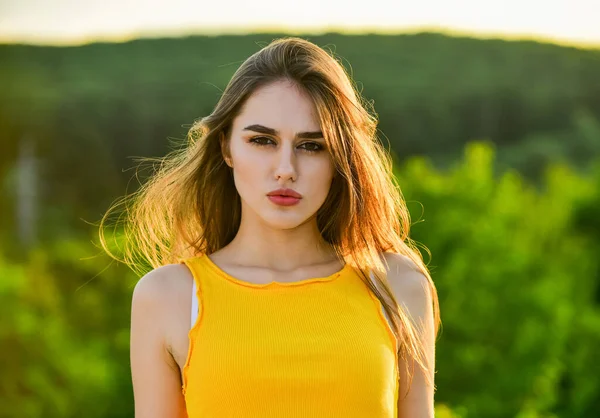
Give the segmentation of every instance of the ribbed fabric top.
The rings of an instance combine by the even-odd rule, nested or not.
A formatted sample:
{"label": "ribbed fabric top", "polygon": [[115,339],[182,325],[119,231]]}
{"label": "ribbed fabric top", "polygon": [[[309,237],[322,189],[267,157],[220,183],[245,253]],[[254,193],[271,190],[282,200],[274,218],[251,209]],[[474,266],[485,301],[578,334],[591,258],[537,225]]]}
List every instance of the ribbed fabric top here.
{"label": "ribbed fabric top", "polygon": [[224,272],[206,255],[180,260],[190,268],[195,281],[199,313],[189,333],[189,349],[183,372],[183,392],[189,418],[240,417],[252,418],[294,417],[345,417],[396,418],[398,394],[396,340],[382,312],[380,302],[349,264],[330,276],[291,282],[274,282],[266,284],[255,284],[240,280]]}

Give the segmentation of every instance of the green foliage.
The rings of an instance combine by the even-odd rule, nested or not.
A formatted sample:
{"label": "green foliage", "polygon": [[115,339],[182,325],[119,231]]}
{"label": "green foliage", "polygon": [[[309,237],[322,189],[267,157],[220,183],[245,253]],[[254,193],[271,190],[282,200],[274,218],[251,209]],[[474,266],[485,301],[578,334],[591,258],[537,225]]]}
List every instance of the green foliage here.
{"label": "green foliage", "polygon": [[[508,171],[497,178],[493,177],[494,147],[485,141],[467,145],[464,160],[446,173],[437,172],[424,158],[414,158],[398,169],[398,178],[413,215],[420,216],[414,223],[412,237],[426,245],[433,256],[428,262],[439,293],[443,325],[438,344],[437,400],[445,404],[465,409],[467,417],[588,417],[599,409],[600,384],[597,377],[600,369],[590,356],[600,348],[600,312],[594,295],[598,286],[600,238],[597,230],[589,230],[579,220],[582,208],[591,205],[600,214],[600,170],[591,178],[578,177],[567,165],[557,164],[546,167],[543,192],[539,192],[527,184],[516,171]],[[420,203],[419,208],[414,207],[414,199]]]}
{"label": "green foliage", "polygon": [[0,328],[0,344],[4,361],[0,378],[0,408],[2,417],[133,417],[128,359],[128,324],[129,316],[128,301],[134,281],[123,268],[107,269],[107,257],[88,258],[91,250],[85,242],[57,240],[54,247],[33,250],[24,263],[18,265],[5,258],[0,258],[0,313],[4,319]]}

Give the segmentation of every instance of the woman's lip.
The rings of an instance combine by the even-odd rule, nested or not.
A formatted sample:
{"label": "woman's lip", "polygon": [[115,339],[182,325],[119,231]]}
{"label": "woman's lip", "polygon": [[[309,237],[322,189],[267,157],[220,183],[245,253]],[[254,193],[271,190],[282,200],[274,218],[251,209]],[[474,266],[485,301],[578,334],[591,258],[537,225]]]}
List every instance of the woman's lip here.
{"label": "woman's lip", "polygon": [[300,197],[300,196],[285,194],[275,193],[271,193],[273,194],[268,194],[268,196],[274,196],[289,197],[299,199]]}
{"label": "woman's lip", "polygon": [[280,196],[289,197],[300,198],[302,197],[299,193],[292,189],[282,188],[283,189],[273,190],[266,195],[271,196]]}
{"label": "woman's lip", "polygon": [[291,206],[297,204],[300,200],[300,198],[293,197],[289,196],[273,195],[268,195],[267,197],[274,203],[281,206]]}

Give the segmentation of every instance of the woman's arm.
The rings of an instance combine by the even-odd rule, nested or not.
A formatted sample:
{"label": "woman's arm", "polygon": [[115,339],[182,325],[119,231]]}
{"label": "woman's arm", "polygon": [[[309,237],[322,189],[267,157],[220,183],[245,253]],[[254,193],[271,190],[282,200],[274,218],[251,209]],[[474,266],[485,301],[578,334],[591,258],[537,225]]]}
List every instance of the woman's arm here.
{"label": "woman's arm", "polygon": [[[421,273],[415,270],[414,263],[406,256],[386,252],[385,256],[389,266],[388,275],[388,280],[398,302],[409,315],[416,326],[420,342],[424,346],[430,382],[434,382],[435,368],[435,337],[433,308],[431,291],[426,277]],[[407,395],[406,390],[409,383],[409,378],[406,373],[404,364],[400,364],[400,389],[398,399],[398,418],[434,418],[434,387],[428,385],[425,377],[419,365],[414,361],[408,366],[412,373],[412,384]]]}
{"label": "woman's arm", "polygon": [[173,291],[168,288],[169,281],[166,276],[169,271],[168,265],[153,270],[140,279],[134,290],[132,300],[130,352],[130,356],[135,406],[135,418],[180,418],[187,417],[183,396],[181,392],[181,382],[179,368],[167,348],[165,338],[169,319],[173,318],[172,311],[169,307],[172,300]]}

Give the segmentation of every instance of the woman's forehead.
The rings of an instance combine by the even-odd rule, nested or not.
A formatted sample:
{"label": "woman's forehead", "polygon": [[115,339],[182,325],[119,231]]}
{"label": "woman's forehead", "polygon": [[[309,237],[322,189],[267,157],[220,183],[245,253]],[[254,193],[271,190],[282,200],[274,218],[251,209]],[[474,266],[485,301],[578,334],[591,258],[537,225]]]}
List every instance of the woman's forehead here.
{"label": "woman's forehead", "polygon": [[250,125],[259,125],[270,128],[279,132],[286,132],[293,131],[294,134],[307,131],[319,131],[320,125],[315,106],[310,97],[298,91],[298,89],[288,85],[268,85],[250,95],[242,107],[234,122],[234,129],[241,130]]}

